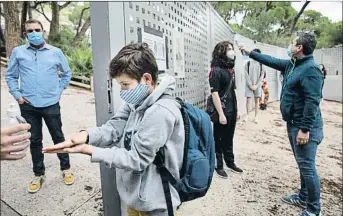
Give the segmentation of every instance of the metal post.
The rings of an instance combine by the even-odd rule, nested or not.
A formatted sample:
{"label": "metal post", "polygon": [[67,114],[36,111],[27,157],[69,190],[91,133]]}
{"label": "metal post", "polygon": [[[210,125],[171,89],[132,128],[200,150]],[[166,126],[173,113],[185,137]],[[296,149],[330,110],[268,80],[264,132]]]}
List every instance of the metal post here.
{"label": "metal post", "polygon": [[[124,2],[91,2],[92,50],[93,54],[94,76],[94,87],[97,125],[99,126],[103,124],[112,117],[122,102],[119,97],[118,86],[109,78],[108,71],[108,66],[110,61],[125,44],[125,37],[124,6]],[[121,201],[117,190],[116,177],[116,173],[114,168],[110,169],[101,164],[100,166],[102,194],[103,199],[104,211],[104,216],[124,216],[121,211]]]}

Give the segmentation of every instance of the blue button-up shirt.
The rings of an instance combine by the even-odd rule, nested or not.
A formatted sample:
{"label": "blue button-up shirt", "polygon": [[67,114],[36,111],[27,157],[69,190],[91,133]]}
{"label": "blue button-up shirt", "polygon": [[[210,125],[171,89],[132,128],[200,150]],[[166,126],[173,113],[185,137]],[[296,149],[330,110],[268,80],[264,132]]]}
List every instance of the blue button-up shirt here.
{"label": "blue button-up shirt", "polygon": [[[41,48],[37,50],[33,48],[28,44],[27,44],[13,48],[10,60],[5,76],[6,81],[10,92],[16,100],[21,97],[27,100],[33,107],[46,107],[57,103],[60,99],[62,92],[68,85],[71,78],[71,71],[67,61],[64,55],[60,49],[50,45],[46,44]],[[62,73],[61,81],[59,78],[59,69]]]}

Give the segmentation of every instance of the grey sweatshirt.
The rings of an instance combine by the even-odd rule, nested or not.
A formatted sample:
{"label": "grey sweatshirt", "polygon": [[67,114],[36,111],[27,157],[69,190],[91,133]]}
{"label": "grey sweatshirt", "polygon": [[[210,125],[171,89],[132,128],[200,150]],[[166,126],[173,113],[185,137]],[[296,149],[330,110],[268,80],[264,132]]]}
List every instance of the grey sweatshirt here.
{"label": "grey sweatshirt", "polygon": [[[165,74],[160,80],[159,84],[143,103],[143,104],[136,109],[125,103],[112,118],[105,124],[100,127],[91,128],[87,130],[89,134],[89,144],[95,146],[91,160],[94,162],[104,162],[107,166],[116,168],[116,172],[117,186],[120,196],[124,203],[135,210],[149,212],[149,215],[158,216],[163,216],[167,215],[165,199],[161,179],[153,162],[157,152],[163,146],[165,150],[165,165],[175,178],[179,178],[179,172],[182,166],[185,136],[184,131],[184,126],[179,104],[175,101],[170,99],[162,99],[158,100],[162,94],[170,94],[175,88],[176,83],[174,78]],[[176,190],[170,185],[174,210],[180,203],[180,199]]]}
{"label": "grey sweatshirt", "polygon": [[[254,60],[250,59],[249,60],[245,65],[245,73],[246,85],[250,88],[251,85],[256,85],[257,87],[261,87],[265,71],[264,66],[262,66],[262,74],[261,72],[261,68],[260,63]],[[249,75],[248,72],[248,62],[250,62],[249,69]]]}

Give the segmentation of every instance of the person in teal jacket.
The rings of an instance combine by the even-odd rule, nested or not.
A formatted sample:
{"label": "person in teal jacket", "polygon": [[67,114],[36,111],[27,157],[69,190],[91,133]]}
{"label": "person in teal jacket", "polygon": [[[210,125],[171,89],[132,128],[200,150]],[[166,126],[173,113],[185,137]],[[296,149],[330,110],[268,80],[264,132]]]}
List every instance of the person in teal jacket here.
{"label": "person in teal jacket", "polygon": [[324,77],[320,70],[319,65],[314,61],[313,54],[317,42],[315,36],[309,33],[302,32],[297,35],[289,46],[287,52],[290,58],[289,60],[281,59],[251,51],[243,47],[241,48],[242,52],[247,54],[251,58],[265,65],[275,69],[281,71],[284,78],[281,94],[280,105],[283,120],[287,122],[287,129],[290,142],[294,155],[300,171],[301,187],[299,193],[280,198],[286,203],[302,207],[306,210],[300,216],[319,216],[321,211],[320,202],[320,181],[316,169],[315,162],[317,147],[323,140],[323,122],[320,109],[321,91]]}

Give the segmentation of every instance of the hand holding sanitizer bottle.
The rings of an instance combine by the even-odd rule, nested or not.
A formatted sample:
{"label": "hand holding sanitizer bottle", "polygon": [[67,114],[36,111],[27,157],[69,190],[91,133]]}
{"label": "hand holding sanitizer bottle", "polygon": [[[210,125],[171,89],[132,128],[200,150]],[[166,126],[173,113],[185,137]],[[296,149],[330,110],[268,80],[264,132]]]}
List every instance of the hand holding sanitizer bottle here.
{"label": "hand holding sanitizer bottle", "polygon": [[242,43],[238,43],[238,47],[240,50],[242,54],[244,60],[249,60],[249,56],[242,50],[241,50],[244,46],[244,44]]}
{"label": "hand holding sanitizer bottle", "polygon": [[[25,119],[21,116],[21,113],[19,108],[18,105],[13,103],[14,104],[10,104],[10,106],[7,110],[7,116],[6,118],[1,120],[1,127],[5,127],[14,126],[18,124],[23,124],[27,123]],[[21,154],[26,153],[27,149],[27,148],[22,151],[14,152],[9,153],[11,154]],[[21,132],[14,134],[17,135],[18,135],[26,133],[28,131],[21,131]],[[24,143],[16,143],[12,145],[21,145]]]}

